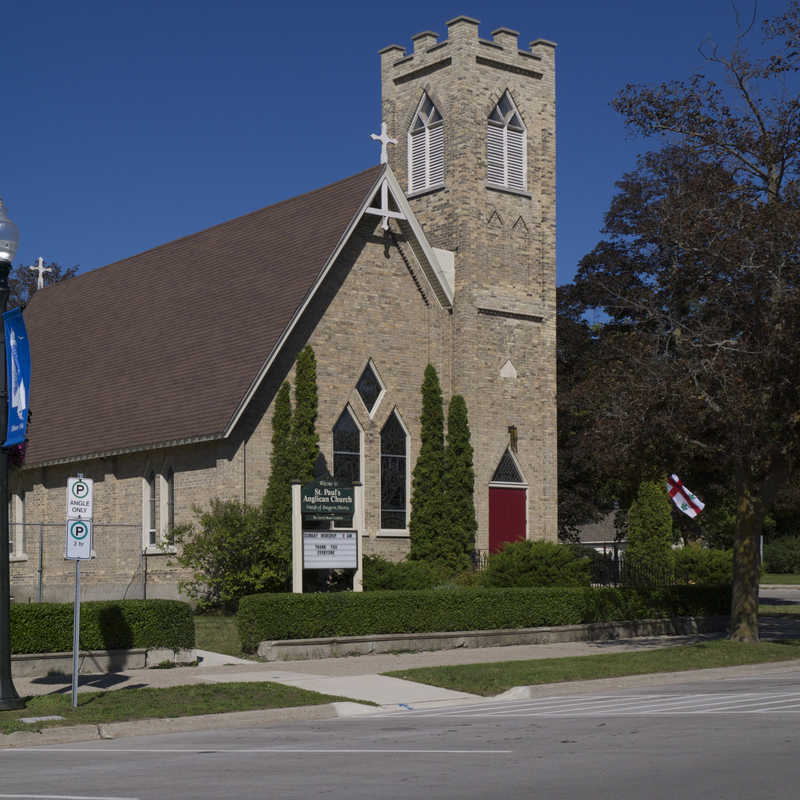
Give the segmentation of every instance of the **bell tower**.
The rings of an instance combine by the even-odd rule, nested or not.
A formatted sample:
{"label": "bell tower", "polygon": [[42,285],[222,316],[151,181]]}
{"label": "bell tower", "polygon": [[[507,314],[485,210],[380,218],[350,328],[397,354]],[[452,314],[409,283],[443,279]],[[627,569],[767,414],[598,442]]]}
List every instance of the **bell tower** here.
{"label": "bell tower", "polygon": [[389,163],[433,247],[451,251],[454,263],[451,374],[441,376],[444,393],[463,394],[467,403],[475,457],[475,497],[478,520],[477,548],[484,552],[514,538],[557,539],[556,498],[555,225],[555,44],[542,39],[533,40],[527,49],[519,49],[518,32],[505,27],[493,31],[491,40],[479,37],[479,21],[462,15],[447,22],[447,38],[427,30],[412,37],[412,52],[393,44],[380,51],[382,78],[382,118],[399,144],[389,149]]}

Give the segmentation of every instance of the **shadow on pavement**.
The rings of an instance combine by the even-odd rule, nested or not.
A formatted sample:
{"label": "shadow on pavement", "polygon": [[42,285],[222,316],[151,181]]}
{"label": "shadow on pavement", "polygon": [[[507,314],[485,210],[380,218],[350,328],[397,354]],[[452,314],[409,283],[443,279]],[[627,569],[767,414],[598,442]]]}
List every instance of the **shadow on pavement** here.
{"label": "shadow on pavement", "polygon": [[[148,688],[148,683],[132,682],[130,676],[116,673],[98,674],[79,675],[78,680],[79,686],[95,688],[99,690],[115,688],[131,689],[136,688]],[[31,683],[41,685],[52,685],[56,688],[50,693],[65,693],[71,691],[72,683],[72,676],[58,673],[32,679]]]}

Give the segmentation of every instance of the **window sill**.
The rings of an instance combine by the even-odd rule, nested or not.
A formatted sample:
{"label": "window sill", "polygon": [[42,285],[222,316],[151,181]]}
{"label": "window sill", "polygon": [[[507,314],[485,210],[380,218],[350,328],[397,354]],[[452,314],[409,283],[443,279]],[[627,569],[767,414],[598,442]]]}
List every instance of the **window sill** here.
{"label": "window sill", "polygon": [[494,184],[487,184],[486,188],[490,190],[513,195],[530,199],[532,199],[532,195],[527,192],[506,187]]}
{"label": "window sill", "polygon": [[9,554],[9,562],[13,563],[16,562],[24,562],[29,560],[29,556],[25,553],[20,553],[18,554]]}
{"label": "window sill", "polygon": [[144,556],[165,556],[177,554],[177,548],[173,545],[166,545],[162,547],[157,545],[148,545],[142,550]]}
{"label": "window sill", "polygon": [[419,190],[407,194],[407,199],[414,199],[425,195],[434,193],[443,190],[445,187],[444,183],[440,183],[433,186],[427,187],[424,189]]}
{"label": "window sill", "polygon": [[409,538],[409,533],[408,529],[381,529],[377,532],[379,537],[396,538]]}

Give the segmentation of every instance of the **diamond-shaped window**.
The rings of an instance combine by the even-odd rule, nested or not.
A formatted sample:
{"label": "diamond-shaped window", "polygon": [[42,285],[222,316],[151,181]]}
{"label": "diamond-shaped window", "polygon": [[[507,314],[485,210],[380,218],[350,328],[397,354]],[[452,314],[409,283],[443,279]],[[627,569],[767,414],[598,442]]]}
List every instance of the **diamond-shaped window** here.
{"label": "diamond-shaped window", "polygon": [[371,364],[367,364],[357,383],[356,388],[365,406],[371,415],[383,390],[383,386],[372,367]]}

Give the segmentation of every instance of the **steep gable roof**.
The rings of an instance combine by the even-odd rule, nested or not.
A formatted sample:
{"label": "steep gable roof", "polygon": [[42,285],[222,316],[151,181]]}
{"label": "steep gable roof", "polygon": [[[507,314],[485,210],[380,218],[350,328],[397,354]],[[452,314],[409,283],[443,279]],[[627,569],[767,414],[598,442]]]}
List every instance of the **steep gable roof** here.
{"label": "steep gable roof", "polygon": [[32,466],[222,437],[272,351],[372,195],[385,168],[374,167],[336,183],[215,226],[37,292],[25,311],[32,359],[31,403],[32,417],[26,466]]}

